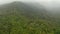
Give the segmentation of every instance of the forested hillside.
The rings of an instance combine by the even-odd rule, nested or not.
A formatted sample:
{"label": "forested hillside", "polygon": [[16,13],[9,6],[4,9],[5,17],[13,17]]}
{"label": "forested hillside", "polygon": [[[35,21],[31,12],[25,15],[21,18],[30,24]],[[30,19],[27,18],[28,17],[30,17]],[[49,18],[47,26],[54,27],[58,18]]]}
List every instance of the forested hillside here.
{"label": "forested hillside", "polygon": [[60,32],[60,28],[59,30],[60,26],[60,25],[58,25],[57,21],[60,20],[60,19],[55,18],[50,16],[49,14],[42,5],[38,5],[41,7],[34,6],[38,4],[33,4],[35,3],[28,5],[30,4],[27,4],[23,2],[20,2],[16,1],[18,2],[14,2],[7,4],[3,4],[5,5],[0,6],[0,34],[59,34]]}

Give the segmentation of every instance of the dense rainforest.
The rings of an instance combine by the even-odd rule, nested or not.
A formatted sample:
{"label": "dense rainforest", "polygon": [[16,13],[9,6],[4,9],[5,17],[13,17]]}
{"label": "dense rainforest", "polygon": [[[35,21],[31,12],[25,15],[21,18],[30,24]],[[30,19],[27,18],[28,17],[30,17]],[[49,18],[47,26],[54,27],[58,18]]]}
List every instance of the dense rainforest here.
{"label": "dense rainforest", "polygon": [[[35,3],[27,3],[15,1],[15,2],[10,3],[6,4],[0,6],[0,34],[60,34],[60,20],[59,22],[60,19],[60,18],[58,18],[53,16],[47,11],[45,9],[42,5]],[[38,6],[38,7],[37,8],[37,6]]]}

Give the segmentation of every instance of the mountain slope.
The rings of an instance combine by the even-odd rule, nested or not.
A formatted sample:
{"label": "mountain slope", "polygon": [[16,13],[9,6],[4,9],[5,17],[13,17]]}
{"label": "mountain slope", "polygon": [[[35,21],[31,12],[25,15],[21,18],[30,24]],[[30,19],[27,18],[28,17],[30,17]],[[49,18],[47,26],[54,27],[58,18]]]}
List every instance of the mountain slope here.
{"label": "mountain slope", "polygon": [[[29,17],[30,17],[31,14],[31,17],[34,15],[38,16],[46,18],[45,17],[44,15],[47,15],[46,12],[43,7],[41,8],[35,8],[38,6],[32,6],[34,5],[31,6],[27,4],[20,2],[13,2],[13,3],[2,6],[4,7],[0,10],[3,14],[4,11],[4,13],[9,12],[10,13],[14,12],[15,13],[19,12],[17,13],[20,13]],[[43,8],[43,9],[42,10],[42,8]],[[42,15],[43,16],[41,16],[41,15]],[[11,11],[12,11],[12,12],[11,12]],[[16,11],[17,11],[17,12],[16,12]]]}

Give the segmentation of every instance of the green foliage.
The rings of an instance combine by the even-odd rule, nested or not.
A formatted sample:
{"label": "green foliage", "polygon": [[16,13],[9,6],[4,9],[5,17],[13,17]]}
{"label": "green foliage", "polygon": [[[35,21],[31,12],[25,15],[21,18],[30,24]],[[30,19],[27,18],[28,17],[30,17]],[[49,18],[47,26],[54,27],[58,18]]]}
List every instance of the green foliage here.
{"label": "green foliage", "polygon": [[1,29],[0,27],[1,31],[0,29],[0,34],[49,34],[50,33],[51,34],[55,32],[52,30],[53,29],[48,23],[48,21],[44,20],[40,19],[42,20],[38,19],[36,19],[32,20],[34,19],[29,19],[24,16],[19,15],[21,16],[17,15],[8,15],[10,16],[6,16],[0,17],[0,22],[1,26],[0,24]]}

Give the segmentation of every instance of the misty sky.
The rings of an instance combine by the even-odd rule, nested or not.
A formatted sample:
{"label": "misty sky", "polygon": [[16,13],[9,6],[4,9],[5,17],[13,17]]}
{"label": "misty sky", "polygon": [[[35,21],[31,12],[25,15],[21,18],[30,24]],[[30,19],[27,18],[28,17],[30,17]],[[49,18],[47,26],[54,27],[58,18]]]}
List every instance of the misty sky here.
{"label": "misty sky", "polygon": [[0,0],[0,4],[9,3],[9,2],[18,1],[33,1],[34,2],[35,1],[43,4],[44,5],[49,4],[47,5],[51,4],[55,3],[55,4],[60,2],[60,0]]}
{"label": "misty sky", "polygon": [[9,3],[15,1],[20,1],[29,2],[33,1],[31,2],[37,2],[41,4],[47,8],[52,8],[52,9],[60,7],[60,0],[0,0],[0,6],[2,4]]}
{"label": "misty sky", "polygon": [[60,0],[0,0],[0,4],[2,4],[14,1],[35,1],[43,3],[47,3],[54,2],[59,2]]}
{"label": "misty sky", "polygon": [[44,5],[48,5],[59,4],[60,2],[60,0],[0,0],[0,4],[3,4],[15,1],[25,1],[23,2],[27,1],[31,2],[29,1],[38,2]]}

